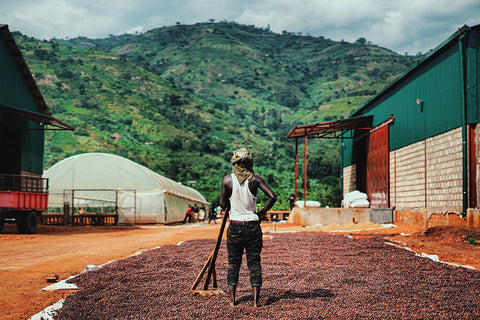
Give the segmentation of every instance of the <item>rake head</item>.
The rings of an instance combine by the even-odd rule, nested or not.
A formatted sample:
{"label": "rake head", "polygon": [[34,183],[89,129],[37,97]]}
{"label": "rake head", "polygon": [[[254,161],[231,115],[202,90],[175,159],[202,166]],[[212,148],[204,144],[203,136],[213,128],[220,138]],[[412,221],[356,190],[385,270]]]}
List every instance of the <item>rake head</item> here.
{"label": "rake head", "polygon": [[213,295],[225,294],[225,292],[223,290],[219,289],[210,289],[206,290],[191,290],[192,294],[194,294],[194,295],[198,294],[202,296]]}

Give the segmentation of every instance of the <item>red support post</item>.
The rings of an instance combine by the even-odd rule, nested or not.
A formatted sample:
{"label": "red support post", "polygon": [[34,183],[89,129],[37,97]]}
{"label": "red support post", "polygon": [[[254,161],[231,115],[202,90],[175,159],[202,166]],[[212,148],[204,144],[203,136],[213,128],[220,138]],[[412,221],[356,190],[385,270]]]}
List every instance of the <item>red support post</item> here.
{"label": "red support post", "polygon": [[477,180],[477,152],[476,129],[476,124],[467,124],[468,132],[468,139],[469,145],[468,143],[469,151],[468,149],[469,163],[469,196],[468,194],[469,202],[469,208],[476,208],[478,205]]}
{"label": "red support post", "polygon": [[305,132],[304,143],[304,207],[306,207],[307,191],[307,135]]}
{"label": "red support post", "polygon": [[298,138],[295,138],[295,202],[297,201],[298,189]]}

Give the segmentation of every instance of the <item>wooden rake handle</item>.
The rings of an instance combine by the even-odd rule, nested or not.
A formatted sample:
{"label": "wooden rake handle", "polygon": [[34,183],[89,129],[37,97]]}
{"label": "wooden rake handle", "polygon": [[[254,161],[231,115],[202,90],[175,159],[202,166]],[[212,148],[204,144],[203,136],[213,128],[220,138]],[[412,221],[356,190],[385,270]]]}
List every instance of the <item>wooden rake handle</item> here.
{"label": "wooden rake handle", "polygon": [[223,218],[222,223],[219,234],[217,238],[216,244],[214,249],[210,255],[202,269],[192,285],[191,291],[195,291],[195,290],[208,267],[207,275],[204,283],[203,290],[208,290],[209,283],[213,275],[213,285],[216,289],[217,285],[215,270],[215,264],[218,253],[223,235],[226,223],[228,217],[229,209],[227,208]]}

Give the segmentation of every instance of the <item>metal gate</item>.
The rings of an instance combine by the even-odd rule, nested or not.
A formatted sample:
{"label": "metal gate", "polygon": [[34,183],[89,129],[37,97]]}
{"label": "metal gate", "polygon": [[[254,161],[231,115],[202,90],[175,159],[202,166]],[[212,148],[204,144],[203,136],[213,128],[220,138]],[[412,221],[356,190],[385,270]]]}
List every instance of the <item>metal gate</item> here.
{"label": "metal gate", "polygon": [[370,132],[369,139],[367,161],[367,193],[370,203],[370,207],[375,208],[389,208],[389,128],[388,124]]}
{"label": "metal gate", "polygon": [[137,221],[136,202],[136,190],[132,189],[120,189],[65,189],[63,195],[63,203],[69,203],[72,217],[70,221],[74,221],[73,217],[81,210],[85,213],[93,213],[105,215],[108,214],[116,216],[116,221],[125,224],[131,224],[135,225]]}

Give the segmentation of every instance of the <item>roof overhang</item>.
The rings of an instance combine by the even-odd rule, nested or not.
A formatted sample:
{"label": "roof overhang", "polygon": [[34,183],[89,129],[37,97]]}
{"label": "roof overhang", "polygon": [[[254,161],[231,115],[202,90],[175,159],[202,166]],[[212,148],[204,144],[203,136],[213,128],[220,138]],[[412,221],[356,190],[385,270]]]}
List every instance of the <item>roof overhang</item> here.
{"label": "roof overhang", "polygon": [[9,30],[8,25],[0,24],[0,35],[4,40],[16,64],[17,68],[21,74],[33,98],[39,109],[40,113],[3,105],[0,105],[0,108],[8,110],[10,112],[15,114],[23,119],[30,120],[50,125],[63,130],[74,130],[74,128],[53,117],[44,98],[39,89],[35,80],[22,55],[17,45],[13,36]]}
{"label": "roof overhang", "polygon": [[29,111],[13,107],[2,105],[0,103],[0,108],[16,115],[25,120],[30,120],[45,124],[50,125],[63,130],[74,130],[74,128],[66,124],[50,115],[43,114]]}
{"label": "roof overhang", "polygon": [[448,50],[453,46],[458,45],[458,43],[465,35],[470,33],[472,29],[476,30],[480,29],[480,24],[472,27],[465,25],[452,34],[449,38],[433,49],[406,71],[406,72],[399,76],[394,81],[387,83],[389,84],[379,91],[364,104],[349,115],[352,117],[360,114],[372,106],[383,97],[405,84],[409,77],[414,76],[418,71],[420,69],[426,66],[439,56]]}
{"label": "roof overhang", "polygon": [[48,114],[51,114],[42,94],[41,93],[33,76],[22,55],[17,45],[13,36],[9,30],[8,25],[0,24],[0,36],[2,36],[5,42],[11,53],[11,55],[15,62],[19,71],[22,75],[32,95],[35,102],[39,107],[41,112]]}
{"label": "roof overhang", "polygon": [[343,137],[346,133],[354,129],[361,129],[368,130],[372,129],[372,124],[373,116],[364,116],[332,121],[320,123],[302,125],[296,126],[291,130],[287,136],[287,138],[296,138],[310,136],[317,138],[339,138]]}

